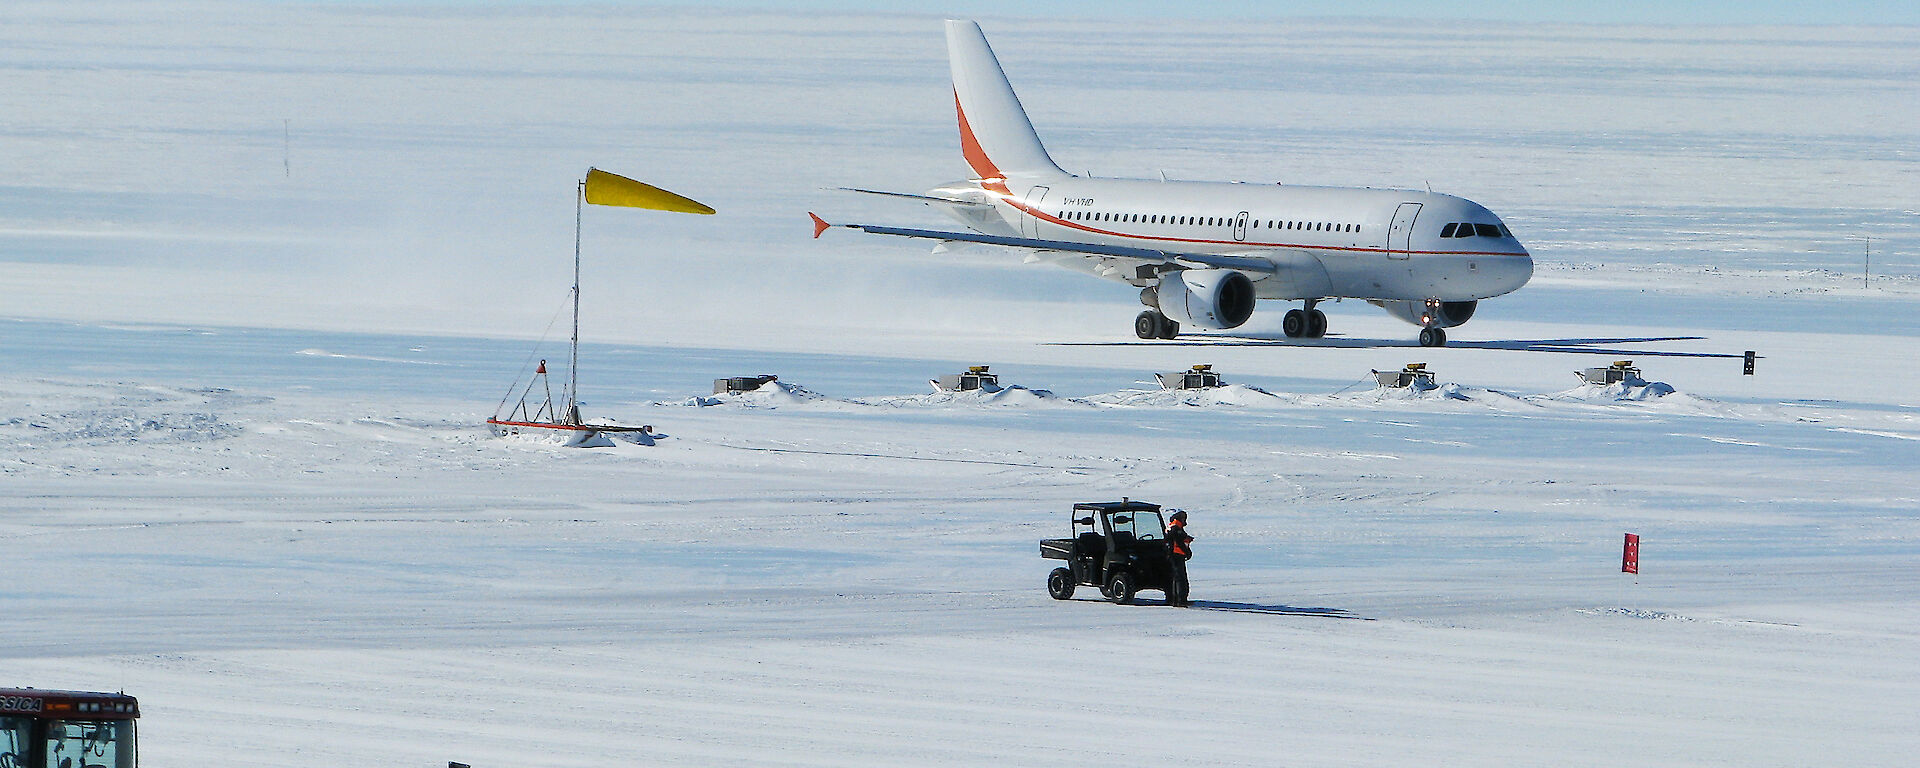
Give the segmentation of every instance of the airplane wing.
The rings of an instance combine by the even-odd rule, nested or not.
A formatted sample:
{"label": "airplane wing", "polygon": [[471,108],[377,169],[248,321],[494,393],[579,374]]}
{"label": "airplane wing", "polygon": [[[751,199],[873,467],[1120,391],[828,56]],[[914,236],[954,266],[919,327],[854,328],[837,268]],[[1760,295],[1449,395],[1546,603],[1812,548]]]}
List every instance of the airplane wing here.
{"label": "airplane wing", "polygon": [[861,224],[831,224],[809,211],[814,224],[814,235],[816,239],[829,228],[836,227],[854,229],[874,234],[938,240],[978,243],[1039,250],[1058,251],[1134,259],[1155,263],[1231,269],[1243,271],[1270,273],[1278,271],[1274,262],[1260,257],[1193,253],[1122,246],[994,235],[971,232],[932,230]]}

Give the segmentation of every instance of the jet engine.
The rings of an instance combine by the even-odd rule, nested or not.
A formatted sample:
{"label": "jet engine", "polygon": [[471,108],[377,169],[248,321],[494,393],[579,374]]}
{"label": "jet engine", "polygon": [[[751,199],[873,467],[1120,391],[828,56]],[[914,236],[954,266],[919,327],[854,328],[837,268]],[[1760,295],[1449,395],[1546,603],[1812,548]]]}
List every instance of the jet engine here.
{"label": "jet engine", "polygon": [[1412,324],[1427,327],[1447,328],[1462,325],[1472,317],[1477,307],[1477,300],[1451,302],[1433,301],[1403,301],[1369,301],[1394,316]]}
{"label": "jet engine", "polygon": [[1231,329],[1244,324],[1253,312],[1255,304],[1255,291],[1251,280],[1242,273],[1225,269],[1185,269],[1160,275],[1158,284],[1144,289],[1141,298],[1143,303],[1158,310],[1168,318],[1183,324],[1214,330]]}

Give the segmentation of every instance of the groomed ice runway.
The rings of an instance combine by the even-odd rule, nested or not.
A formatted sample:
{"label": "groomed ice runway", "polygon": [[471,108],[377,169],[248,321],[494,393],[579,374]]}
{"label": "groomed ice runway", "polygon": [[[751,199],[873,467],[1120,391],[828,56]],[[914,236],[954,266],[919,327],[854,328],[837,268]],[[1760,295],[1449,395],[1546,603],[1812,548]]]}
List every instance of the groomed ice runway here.
{"label": "groomed ice runway", "polygon": [[[1915,31],[1487,26],[1477,47],[1423,26],[1332,23],[983,22],[1056,158],[1075,171],[1434,188],[1486,202],[1542,262],[1535,284],[1482,310],[1442,351],[1413,347],[1412,328],[1355,302],[1331,306],[1327,340],[1285,342],[1271,305],[1242,333],[1149,344],[1130,340],[1128,292],[986,250],[936,257],[899,242],[806,240],[805,209],[831,207],[910,220],[927,214],[819,191],[842,184],[914,191],[959,175],[937,19],[606,11],[20,4],[0,13],[0,159],[0,557],[13,575],[0,586],[0,684],[127,691],[141,698],[143,766],[198,766],[1091,765],[1157,760],[1213,765],[1901,765],[1920,749],[1920,514],[1914,189]],[[658,182],[721,208],[705,222],[589,211],[583,386],[588,413],[667,432],[660,445],[581,450],[487,437],[480,426],[529,355],[564,358],[564,344],[533,342],[565,300],[571,178],[590,164]],[[1036,540],[1061,534],[1068,503],[1124,496],[1192,511],[1195,608],[1049,600]],[[925,379],[978,364],[1052,397],[934,398]],[[1630,358],[1674,393],[1635,400],[1576,386],[1573,370]],[[698,406],[712,378],[767,372],[818,397],[767,394]],[[1172,397],[1141,382],[1205,362],[1239,386],[1205,396]],[[1444,386],[1425,396],[1376,393],[1366,372],[1427,361]],[[1644,536],[1640,577],[1617,573],[1622,533]],[[1876,236],[1875,281],[1859,286],[1856,232]],[[1438,97],[1463,90],[1491,94],[1487,110]],[[1760,351],[1758,376],[1739,375],[1745,349]]]}

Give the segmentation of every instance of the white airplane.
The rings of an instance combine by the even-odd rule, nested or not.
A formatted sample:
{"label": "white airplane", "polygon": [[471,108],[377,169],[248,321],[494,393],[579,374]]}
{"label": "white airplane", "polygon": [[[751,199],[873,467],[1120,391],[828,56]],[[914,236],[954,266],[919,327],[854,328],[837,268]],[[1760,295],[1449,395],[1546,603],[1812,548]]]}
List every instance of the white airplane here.
{"label": "white airplane", "polygon": [[945,184],[921,195],[855,189],[851,191],[915,199],[940,207],[969,231],[946,231],[863,224],[830,224],[812,213],[815,239],[830,227],[941,241],[937,253],[950,244],[983,243],[1031,250],[1028,262],[1045,260],[1138,287],[1147,310],[1137,317],[1134,330],[1141,339],[1173,339],[1184,325],[1213,330],[1231,329],[1246,323],[1259,299],[1305,302],[1282,318],[1287,337],[1322,337],[1327,317],[1315,305],[1329,298],[1363,299],[1420,328],[1419,343],[1429,347],[1446,345],[1446,330],[1471,319],[1479,300],[1512,292],[1529,281],[1533,266],[1529,253],[1494,214],[1479,204],[1456,196],[1416,191],[1211,182],[1089,178],[1068,174],[1050,159],[977,23],[950,19],[946,27],[962,154],[978,178]]}

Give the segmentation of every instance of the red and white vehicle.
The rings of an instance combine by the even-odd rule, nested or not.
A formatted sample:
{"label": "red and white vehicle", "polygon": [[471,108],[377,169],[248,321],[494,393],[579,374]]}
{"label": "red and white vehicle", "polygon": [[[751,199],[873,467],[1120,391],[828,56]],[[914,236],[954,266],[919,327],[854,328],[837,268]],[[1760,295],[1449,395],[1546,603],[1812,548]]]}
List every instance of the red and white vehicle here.
{"label": "red and white vehicle", "polygon": [[140,715],[136,698],[124,694],[45,690],[29,688],[0,688],[0,768],[134,768],[137,764],[135,721]]}

